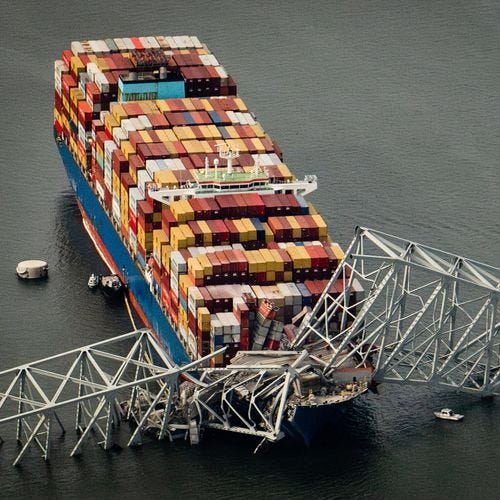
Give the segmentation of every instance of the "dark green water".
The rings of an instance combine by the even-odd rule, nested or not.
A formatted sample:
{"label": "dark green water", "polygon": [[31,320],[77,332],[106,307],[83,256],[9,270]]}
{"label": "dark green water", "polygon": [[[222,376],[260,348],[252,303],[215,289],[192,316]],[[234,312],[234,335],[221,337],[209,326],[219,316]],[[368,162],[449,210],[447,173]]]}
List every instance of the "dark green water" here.
{"label": "dark green water", "polygon": [[[125,309],[87,291],[87,275],[104,268],[85,233],[52,136],[53,62],[71,40],[154,34],[195,34],[205,41],[239,83],[240,94],[284,150],[286,161],[296,174],[317,173],[321,188],[310,197],[329,222],[332,237],[346,246],[358,224],[373,227],[496,265],[500,265],[499,140],[500,94],[500,8],[497,1],[455,1],[219,2],[44,2],[0,0],[0,36],[0,214],[1,234],[0,257],[0,370],[130,330]],[[32,452],[17,470],[10,466],[17,447],[5,428],[0,431],[6,442],[0,449],[0,497],[175,498],[500,498],[500,405],[496,402],[424,388],[386,386],[380,395],[366,397],[336,430],[321,436],[310,450],[284,443],[254,457],[254,443],[237,437],[211,438],[194,450],[181,443],[149,443],[139,449],[107,454],[89,442],[81,459],[70,459],[73,435],[55,444],[49,465]],[[19,282],[12,273],[19,259],[45,257],[51,265],[49,281],[37,285]],[[431,410],[447,405],[467,415],[459,426],[433,420]]]}

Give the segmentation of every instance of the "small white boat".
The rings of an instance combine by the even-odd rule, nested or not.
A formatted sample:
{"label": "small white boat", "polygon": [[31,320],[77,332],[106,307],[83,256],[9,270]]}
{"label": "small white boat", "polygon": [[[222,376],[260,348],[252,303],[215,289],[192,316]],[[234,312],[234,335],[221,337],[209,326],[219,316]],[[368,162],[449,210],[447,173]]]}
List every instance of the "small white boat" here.
{"label": "small white boat", "polygon": [[455,414],[452,409],[446,408],[445,408],[440,411],[438,411],[434,412],[434,415],[438,418],[446,420],[458,421],[462,420],[464,416],[460,414]]}
{"label": "small white boat", "polygon": [[88,281],[88,288],[90,289],[94,289],[98,287],[100,281],[99,276],[93,273],[92,273]]}

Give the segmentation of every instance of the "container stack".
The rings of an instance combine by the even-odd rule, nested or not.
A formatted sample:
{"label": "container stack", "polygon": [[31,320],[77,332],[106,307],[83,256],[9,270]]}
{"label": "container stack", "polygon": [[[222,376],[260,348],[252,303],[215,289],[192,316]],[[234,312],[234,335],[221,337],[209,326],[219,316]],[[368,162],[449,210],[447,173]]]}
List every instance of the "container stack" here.
{"label": "container stack", "polygon": [[[54,123],[57,134],[66,142],[131,255],[144,272],[152,275],[152,290],[190,355],[195,359],[227,345],[226,354],[213,361],[216,366],[226,363],[239,349],[278,349],[285,325],[306,306],[313,307],[344,254],[339,246],[329,239],[326,222],[303,197],[285,191],[281,194],[253,191],[224,193],[207,196],[179,196],[164,204],[150,196],[158,188],[183,189],[217,166],[223,176],[227,170],[227,160],[219,155],[221,146],[240,153],[232,162],[233,169],[243,177],[258,170],[269,182],[286,184],[296,180],[283,160],[282,150],[267,134],[236,92],[236,85],[212,53],[194,36],[171,37],[157,36],[74,42],[55,64],[55,96]],[[342,293],[340,282],[334,293]],[[356,283],[351,293],[360,291]]]}

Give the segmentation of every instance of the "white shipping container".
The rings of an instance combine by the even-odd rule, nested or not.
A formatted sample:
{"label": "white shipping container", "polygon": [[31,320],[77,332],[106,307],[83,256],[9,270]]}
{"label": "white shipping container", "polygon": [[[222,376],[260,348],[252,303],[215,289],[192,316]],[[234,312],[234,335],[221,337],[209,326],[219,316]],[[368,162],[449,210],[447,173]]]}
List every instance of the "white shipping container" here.
{"label": "white shipping container", "polygon": [[159,49],[160,47],[160,45],[155,36],[150,36],[146,38],[148,39],[148,42],[150,47],[154,49]]}
{"label": "white shipping container", "polygon": [[117,223],[117,224],[121,224],[121,211],[120,202],[119,198],[114,195],[113,194],[112,209],[112,213],[113,217]]}
{"label": "white shipping container", "polygon": [[172,251],[170,256],[171,260],[171,269],[177,273],[186,273],[187,271],[187,263],[185,259],[180,251]]}
{"label": "white shipping container", "polygon": [[136,254],[137,250],[137,235],[133,232],[132,228],[129,228],[129,244],[131,248],[134,255]]}
{"label": "white shipping container", "polygon": [[113,40],[117,47],[120,52],[124,52],[127,51],[127,47],[123,39],[124,38],[114,38]]}
{"label": "white shipping container", "polygon": [[191,41],[194,48],[200,49],[204,47],[202,45],[201,43],[198,38],[199,37],[194,36],[190,36]]}
{"label": "white shipping container", "polygon": [[137,186],[140,192],[144,199],[146,196],[145,186],[147,182],[152,182],[152,179],[147,170],[143,169],[137,172]]}
{"label": "white shipping container", "polygon": [[107,110],[104,110],[100,112],[100,119],[103,124],[104,124],[105,118],[106,116],[110,114],[111,113]]}
{"label": "white shipping container", "polygon": [[246,125],[247,124],[245,118],[241,112],[234,112],[236,119],[240,125]]}
{"label": "white shipping container", "polygon": [[147,37],[139,37],[139,41],[145,49],[147,49],[151,48]]}
{"label": "white shipping container", "polygon": [[174,157],[173,162],[175,166],[174,170],[186,170],[186,169],[180,158],[175,158]]}
{"label": "white shipping container", "polygon": [[120,146],[122,141],[127,140],[127,136],[121,127],[114,127],[113,130],[113,138],[115,142]]}
{"label": "white shipping container", "polygon": [[136,130],[132,123],[130,119],[123,119],[121,122],[121,127],[126,136],[128,137],[129,132],[131,132],[136,131]]}
{"label": "white shipping container", "polygon": [[231,121],[232,124],[239,124],[237,116],[235,112],[230,110],[229,109],[226,113],[228,117]]}
{"label": "white shipping container", "polygon": [[109,54],[111,51],[106,42],[107,41],[101,40],[99,40],[98,43],[100,48],[100,52],[104,54]]}
{"label": "white shipping container", "polygon": [[94,81],[98,87],[102,94],[103,93],[108,93],[109,91],[109,83],[104,73],[100,72],[98,72],[94,74]]}
{"label": "white shipping container", "polygon": [[153,128],[151,123],[149,119],[146,115],[140,115],[137,117],[143,126],[145,130],[150,130]]}
{"label": "white shipping container", "polygon": [[146,160],[146,165],[145,163],[146,170],[152,179],[154,178],[154,174],[155,172],[160,170],[157,160]]}
{"label": "white shipping container", "polygon": [[75,56],[85,53],[85,49],[83,47],[82,43],[78,41],[72,41],[70,46],[71,50]]}
{"label": "white shipping container", "polygon": [[165,38],[168,44],[171,49],[177,49],[178,47],[174,39],[174,37],[170,36],[166,36]]}
{"label": "white shipping container", "polygon": [[125,46],[128,51],[133,50],[135,50],[135,46],[131,40],[130,38],[124,38],[122,39]]}
{"label": "white shipping container", "polygon": [[137,216],[137,202],[142,200],[144,199],[140,194],[139,189],[136,187],[131,187],[129,190],[129,207],[133,214]]}
{"label": "white shipping container", "polygon": [[97,55],[101,54],[101,47],[98,41],[94,40],[90,40],[89,39],[88,44],[91,48],[92,52]]}
{"label": "white shipping container", "polygon": [[104,188],[98,180],[96,178],[95,184],[98,195],[101,199],[102,200],[104,200],[104,192],[105,194]]}
{"label": "white shipping container", "polygon": [[219,63],[215,56],[212,54],[208,54],[209,62],[210,60],[210,65],[215,66],[219,66]]}
{"label": "white shipping container", "polygon": [[105,169],[104,172],[104,181],[105,185],[110,193],[112,190],[112,170],[110,169]]}
{"label": "white shipping container", "polygon": [[186,49],[184,37],[182,36],[174,36],[173,38],[176,45],[178,49]]}
{"label": "white shipping container", "polygon": [[140,120],[136,117],[132,118],[130,118],[130,121],[136,131],[144,130],[144,126]]}
{"label": "white shipping container", "polygon": [[212,66],[211,61],[209,57],[209,55],[203,54],[202,53],[199,57],[203,65],[208,66]]}

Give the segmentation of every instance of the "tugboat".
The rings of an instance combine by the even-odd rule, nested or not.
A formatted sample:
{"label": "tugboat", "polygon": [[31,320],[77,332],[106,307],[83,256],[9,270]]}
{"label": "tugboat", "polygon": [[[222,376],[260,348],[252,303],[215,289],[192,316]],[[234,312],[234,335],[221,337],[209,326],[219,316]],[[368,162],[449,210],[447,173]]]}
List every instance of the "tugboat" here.
{"label": "tugboat", "polygon": [[101,277],[93,273],[92,273],[88,281],[88,288],[92,290],[96,289],[99,286]]}
{"label": "tugboat", "polygon": [[118,275],[114,274],[113,275],[103,276],[101,277],[100,282],[101,288],[106,292],[113,295],[118,293],[122,291],[124,287],[124,285],[121,281]]}

